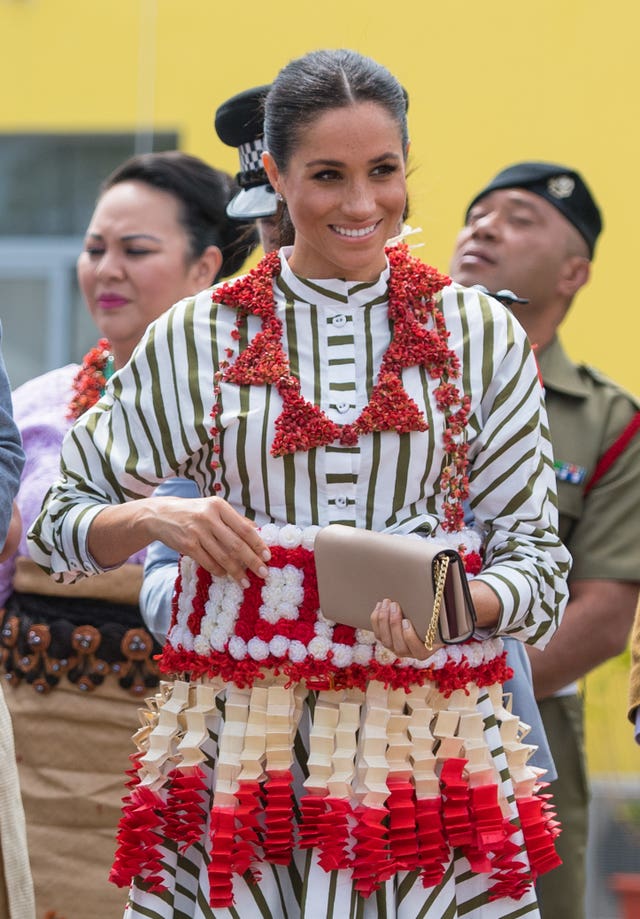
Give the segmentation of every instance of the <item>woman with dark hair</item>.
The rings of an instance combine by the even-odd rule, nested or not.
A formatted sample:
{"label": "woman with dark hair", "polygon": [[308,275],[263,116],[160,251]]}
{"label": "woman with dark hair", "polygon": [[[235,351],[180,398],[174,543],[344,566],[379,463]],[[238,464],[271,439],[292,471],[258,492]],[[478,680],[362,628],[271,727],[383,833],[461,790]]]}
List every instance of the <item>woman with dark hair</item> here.
{"label": "woman with dark hair", "polygon": [[[156,538],[183,555],[161,668],[179,678],[150,700],[120,827],[112,880],[131,887],[126,918],[211,917],[497,917],[537,916],[534,877],[554,865],[553,834],[520,724],[502,705],[502,684],[508,673],[500,633],[544,646],[566,601],[567,554],[557,535],[553,472],[536,364],[520,327],[498,302],[457,285],[388,240],[397,234],[406,204],[407,125],[403,90],[387,69],[352,51],[311,52],[281,70],[266,99],[264,168],[296,231],[293,245],[269,254],[249,275],[177,304],[154,324],[99,406],[74,427],[63,448],[64,480],[55,485],[30,535],[33,557],[63,582],[108,569]],[[335,523],[435,538],[460,550],[474,576],[470,585],[479,624],[473,639],[460,646],[427,648],[393,599],[381,597],[365,630],[327,620],[319,608],[313,548],[319,528]],[[153,488],[173,474],[195,481],[202,498],[154,497]],[[465,531],[463,502],[469,499],[477,530]]]}
{"label": "woman with dark hair", "polygon": [[[38,915],[71,919],[109,919],[124,909],[124,896],[107,882],[121,800],[121,779],[141,698],[159,684],[153,641],[139,614],[138,600],[144,554],[136,551],[119,570],[77,585],[57,585],[28,558],[25,539],[0,567],[0,602],[5,607],[1,641],[7,701],[13,718]],[[36,518],[47,490],[59,474],[61,443],[74,422],[99,400],[107,379],[124,367],[147,326],[177,300],[235,272],[256,240],[252,229],[227,219],[225,208],[238,189],[231,177],[190,155],[173,151],[136,156],[119,166],[102,184],[77,265],[79,285],[101,337],[82,363],[59,368],[18,387],[13,396],[16,421],[21,431],[27,460],[16,502],[26,527]]]}

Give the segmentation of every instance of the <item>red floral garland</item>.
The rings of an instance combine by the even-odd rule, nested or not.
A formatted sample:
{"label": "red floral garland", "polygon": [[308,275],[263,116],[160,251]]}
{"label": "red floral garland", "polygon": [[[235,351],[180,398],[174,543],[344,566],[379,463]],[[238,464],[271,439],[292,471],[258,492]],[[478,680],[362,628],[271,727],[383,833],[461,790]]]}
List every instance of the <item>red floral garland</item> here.
{"label": "red floral garland", "polygon": [[98,401],[103,393],[108,379],[113,371],[112,365],[113,361],[110,343],[107,338],[101,338],[95,347],[90,350],[84,357],[80,368],[76,374],[72,383],[73,395],[68,406],[67,417],[75,421]]}
{"label": "red floral garland", "polygon": [[[242,385],[274,385],[282,399],[284,408],[275,423],[276,432],[270,454],[277,457],[337,442],[347,446],[354,445],[363,434],[393,430],[400,434],[428,430],[427,420],[403,387],[401,371],[413,366],[424,366],[431,378],[441,380],[435,391],[437,408],[445,415],[444,445],[448,457],[440,482],[444,497],[443,528],[449,531],[459,530],[463,524],[462,502],[468,494],[466,426],[469,412],[469,397],[461,395],[453,381],[460,373],[458,356],[447,346],[448,333],[442,312],[436,304],[436,294],[451,281],[435,269],[410,256],[405,243],[386,249],[390,267],[388,294],[388,314],[393,324],[392,339],[385,354],[368,404],[353,423],[342,426],[335,423],[316,405],[302,397],[300,381],[293,375],[282,343],[284,327],[277,315],[273,292],[273,281],[281,271],[279,253],[270,253],[254,269],[241,279],[221,285],[212,292],[212,300],[237,309],[238,315],[232,336],[237,342],[247,315],[261,318],[262,327],[233,363],[223,362],[216,376],[214,392],[218,400],[221,380]],[[221,409],[218,401],[211,414],[215,420]],[[215,440],[221,431],[215,424],[211,431]],[[233,349],[227,349],[227,357],[233,357]],[[220,465],[216,459],[211,465],[216,468]],[[425,325],[431,319],[432,327]]]}

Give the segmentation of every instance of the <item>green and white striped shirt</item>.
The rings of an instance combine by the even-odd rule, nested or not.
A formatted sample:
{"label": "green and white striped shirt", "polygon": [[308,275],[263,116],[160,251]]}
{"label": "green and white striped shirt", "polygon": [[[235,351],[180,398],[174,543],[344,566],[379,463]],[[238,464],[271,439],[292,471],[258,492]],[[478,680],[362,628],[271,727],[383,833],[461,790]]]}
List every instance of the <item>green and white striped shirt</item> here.
{"label": "green and white striped shirt", "polygon": [[[234,341],[236,310],[212,302],[210,290],[180,302],[150,326],[128,365],[113,377],[101,402],[78,420],[63,443],[60,480],[53,486],[28,538],[32,557],[66,582],[100,570],[87,551],[87,536],[92,520],[104,505],[149,496],[160,482],[175,475],[193,479],[202,495],[214,495],[214,482],[221,483],[220,495],[260,525],[269,522],[307,526],[340,522],[380,530],[420,518],[437,531],[442,509],[440,478],[445,459],[442,415],[435,407],[433,393],[439,382],[419,366],[403,371],[403,386],[423,412],[430,429],[401,435],[389,431],[363,436],[355,446],[332,445],[282,457],[269,454],[282,401],[272,385],[241,386],[222,381],[219,397],[220,456],[213,456],[211,434],[215,374]],[[449,345],[460,359],[459,389],[470,397],[469,444],[470,505],[485,542],[486,566],[481,576],[499,595],[502,605],[499,630],[542,645],[549,639],[566,601],[570,556],[558,538],[555,485],[545,411],[534,359],[522,328],[498,302],[454,284],[441,291],[440,304],[449,334]],[[336,280],[306,281],[292,274],[284,251],[273,294],[292,371],[301,381],[301,394],[339,424],[353,423],[367,403],[391,335],[387,309],[388,268],[373,285]],[[250,315],[246,329],[249,339],[260,330],[260,320]],[[222,464],[216,472],[210,467],[214,457]]]}

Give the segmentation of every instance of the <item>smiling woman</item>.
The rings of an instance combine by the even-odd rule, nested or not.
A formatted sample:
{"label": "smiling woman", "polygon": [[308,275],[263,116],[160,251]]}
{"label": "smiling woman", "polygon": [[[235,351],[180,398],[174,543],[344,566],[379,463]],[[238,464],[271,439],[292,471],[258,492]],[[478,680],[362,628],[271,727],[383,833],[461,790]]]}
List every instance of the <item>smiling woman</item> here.
{"label": "smiling woman", "polygon": [[[30,537],[33,557],[64,582],[116,565],[155,538],[183,556],[161,667],[177,679],[153,698],[138,736],[135,777],[122,815],[112,879],[130,890],[126,919],[230,919],[235,916],[373,919],[538,917],[534,883],[538,874],[554,866],[553,835],[518,719],[502,706],[502,683],[508,674],[501,633],[544,646],[566,600],[567,553],[557,536],[553,473],[535,362],[523,332],[499,303],[456,284],[387,239],[397,236],[405,207],[406,101],[401,86],[385,67],[352,51],[313,52],[285,66],[270,89],[265,106],[265,167],[295,229],[294,243],[270,254],[248,275],[178,303],[158,321],[90,417],[77,423],[62,452],[66,476],[52,490]],[[470,585],[480,628],[472,640],[454,648],[427,649],[392,597],[380,597],[367,630],[329,621],[319,608],[313,546],[318,528],[333,523],[433,537],[484,564]],[[160,481],[177,474],[196,482],[201,498],[154,495]],[[478,529],[464,530],[467,497]]]}

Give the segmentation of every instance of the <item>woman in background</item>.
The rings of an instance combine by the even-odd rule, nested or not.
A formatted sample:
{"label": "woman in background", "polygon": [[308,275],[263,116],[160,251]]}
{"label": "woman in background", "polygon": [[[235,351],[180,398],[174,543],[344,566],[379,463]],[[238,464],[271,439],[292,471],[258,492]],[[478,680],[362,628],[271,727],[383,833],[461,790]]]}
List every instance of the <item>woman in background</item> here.
{"label": "woman in background", "polygon": [[[110,919],[123,910],[123,895],[107,882],[122,793],[122,770],[126,767],[140,699],[159,683],[153,641],[139,616],[138,599],[144,553],[133,553],[122,568],[75,586],[58,585],[29,560],[24,539],[0,569],[0,603],[5,605],[2,640],[7,701],[13,718],[39,919]],[[225,208],[238,189],[230,176],[185,153],[173,151],[136,156],[119,166],[102,185],[77,266],[79,285],[101,337],[81,363],[60,368],[23,384],[14,394],[15,417],[22,434],[27,459],[17,500],[26,529],[39,513],[45,493],[59,474],[61,443],[68,430],[100,397],[107,379],[122,369],[148,325],[174,302],[236,272],[257,240],[252,229],[227,219]]]}
{"label": "woman in background", "polygon": [[[55,486],[29,537],[32,556],[64,581],[105,570],[157,538],[183,555],[163,668],[185,676],[155,697],[140,733],[135,773],[121,826],[113,879],[131,886],[127,919],[266,917],[476,917],[486,919],[538,916],[533,880],[554,865],[552,833],[544,820],[516,718],[500,705],[506,666],[500,633],[544,646],[566,601],[567,552],[559,541],[542,395],[526,335],[499,303],[456,285],[387,240],[397,234],[406,205],[407,122],[403,88],[385,68],[352,51],[313,52],[282,69],[266,98],[264,167],[296,230],[294,244],[269,254],[248,276],[178,304],[153,325],[101,405],[76,426],[62,449],[66,479]],[[319,527],[335,522],[376,530],[419,531],[465,549],[469,563],[481,561],[472,550],[482,542],[485,566],[471,584],[479,631],[470,643],[429,654],[393,599],[380,598],[367,631],[327,621],[318,609],[312,542]],[[202,498],[154,497],[156,484],[176,474],[195,481]],[[462,532],[467,495],[479,533]]]}

